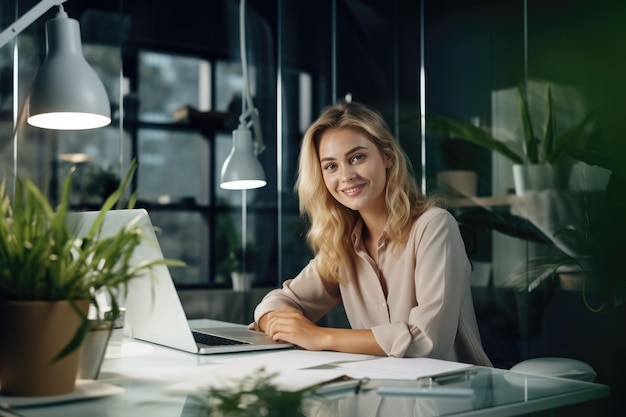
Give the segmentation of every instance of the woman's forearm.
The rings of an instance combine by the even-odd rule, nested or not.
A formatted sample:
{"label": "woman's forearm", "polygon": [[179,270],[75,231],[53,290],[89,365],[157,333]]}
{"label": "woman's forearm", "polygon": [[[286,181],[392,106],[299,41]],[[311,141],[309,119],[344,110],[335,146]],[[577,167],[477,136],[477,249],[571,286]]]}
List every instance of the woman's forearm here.
{"label": "woman's forearm", "polygon": [[370,329],[349,329],[320,327],[310,321],[299,311],[291,307],[282,307],[276,310],[268,312],[260,318],[258,323],[260,330],[270,335],[274,340],[292,343],[308,350],[322,351],[323,350],[374,355],[386,355],[376,340],[373,333]]}
{"label": "woman's forearm", "polygon": [[386,352],[382,349],[376,340],[372,331],[368,329],[349,329],[327,328],[321,328],[326,336],[325,341],[326,346],[323,350],[329,350],[341,352],[355,353],[386,356]]}

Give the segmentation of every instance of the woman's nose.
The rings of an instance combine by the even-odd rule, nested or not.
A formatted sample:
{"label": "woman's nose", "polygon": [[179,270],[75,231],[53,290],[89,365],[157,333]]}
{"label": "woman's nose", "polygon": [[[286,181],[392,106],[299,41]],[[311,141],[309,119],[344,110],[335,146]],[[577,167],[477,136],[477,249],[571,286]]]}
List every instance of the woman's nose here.
{"label": "woman's nose", "polygon": [[351,165],[345,165],[341,168],[342,170],[342,175],[341,177],[344,182],[350,181],[355,177],[355,173]]}

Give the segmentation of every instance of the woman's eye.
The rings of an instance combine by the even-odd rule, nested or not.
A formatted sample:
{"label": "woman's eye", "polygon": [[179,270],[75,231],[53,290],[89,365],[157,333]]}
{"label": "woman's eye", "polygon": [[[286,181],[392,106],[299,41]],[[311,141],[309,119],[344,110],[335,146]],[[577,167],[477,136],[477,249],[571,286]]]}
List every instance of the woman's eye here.
{"label": "woman's eye", "polygon": [[363,154],[356,154],[351,158],[351,162],[357,162],[365,158],[365,155]]}
{"label": "woman's eye", "polygon": [[334,164],[327,164],[324,166],[324,170],[332,170],[336,168],[336,165]]}

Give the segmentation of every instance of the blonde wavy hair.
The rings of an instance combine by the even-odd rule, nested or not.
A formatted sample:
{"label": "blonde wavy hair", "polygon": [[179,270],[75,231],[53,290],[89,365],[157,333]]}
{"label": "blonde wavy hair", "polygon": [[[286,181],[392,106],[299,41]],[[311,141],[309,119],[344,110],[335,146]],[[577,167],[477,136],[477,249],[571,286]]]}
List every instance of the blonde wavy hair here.
{"label": "blonde wavy hair", "polygon": [[316,256],[315,261],[322,278],[329,282],[338,283],[342,281],[342,268],[354,268],[351,255],[354,251],[351,236],[354,227],[360,216],[358,212],[345,207],[336,200],[326,188],[321,169],[318,150],[320,141],[325,132],[331,129],[353,129],[363,133],[374,143],[384,157],[388,157],[392,163],[387,172],[385,198],[387,210],[387,220],[385,229],[392,241],[406,243],[411,225],[426,209],[434,204],[434,200],[428,199],[419,189],[412,174],[410,162],[390,131],[382,116],[377,112],[360,103],[341,102],[324,109],[317,120],[309,127],[304,136],[300,152],[299,167],[295,189],[299,197],[300,213],[309,219],[310,224],[307,234],[307,241]]}

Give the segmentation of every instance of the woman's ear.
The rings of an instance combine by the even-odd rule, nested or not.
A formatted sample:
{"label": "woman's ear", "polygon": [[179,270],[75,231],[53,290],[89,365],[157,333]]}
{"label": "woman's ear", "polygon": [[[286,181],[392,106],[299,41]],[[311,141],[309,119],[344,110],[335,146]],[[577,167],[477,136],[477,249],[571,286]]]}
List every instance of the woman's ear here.
{"label": "woman's ear", "polygon": [[386,155],[385,158],[385,165],[386,169],[390,169],[392,167],[393,163],[393,157],[389,155]]}

